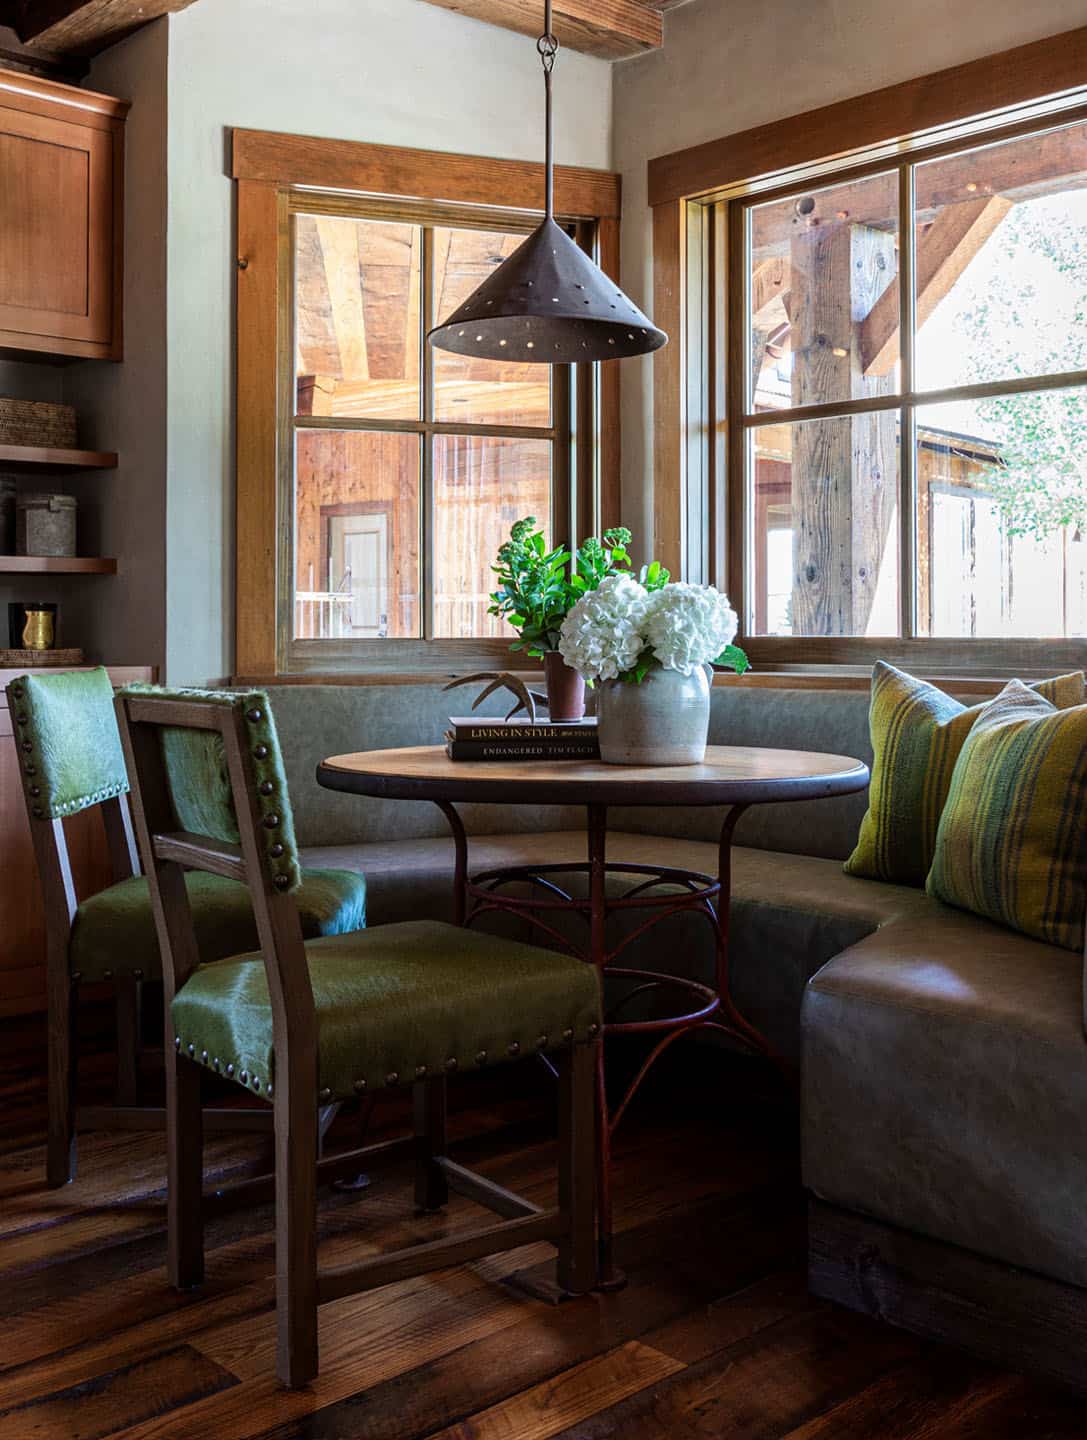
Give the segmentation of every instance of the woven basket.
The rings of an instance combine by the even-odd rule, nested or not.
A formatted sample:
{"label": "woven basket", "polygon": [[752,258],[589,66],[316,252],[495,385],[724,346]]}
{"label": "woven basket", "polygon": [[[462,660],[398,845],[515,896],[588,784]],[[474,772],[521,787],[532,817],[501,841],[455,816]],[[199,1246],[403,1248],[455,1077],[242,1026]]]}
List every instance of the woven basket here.
{"label": "woven basket", "polygon": [[0,396],[0,444],[54,448],[75,448],[77,443],[76,411],[73,407],[54,403],[19,400]]}
{"label": "woven basket", "polygon": [[76,647],[50,650],[0,649],[0,669],[14,669],[65,668],[83,665],[84,659],[84,652]]}

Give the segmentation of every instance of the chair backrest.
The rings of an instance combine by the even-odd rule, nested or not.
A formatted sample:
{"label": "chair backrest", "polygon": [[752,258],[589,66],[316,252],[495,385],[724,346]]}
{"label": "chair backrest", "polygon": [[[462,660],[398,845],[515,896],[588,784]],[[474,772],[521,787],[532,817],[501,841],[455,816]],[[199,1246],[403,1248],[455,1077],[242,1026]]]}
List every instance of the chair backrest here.
{"label": "chair backrest", "polygon": [[97,806],[101,806],[114,881],[129,877],[138,867],[126,797],[129,787],[113,704],[113,688],[105,668],[24,676],[10,682],[6,688],[34,848],[45,901],[48,944],[65,953],[77,902],[62,820]]}
{"label": "chair backrest", "polygon": [[295,895],[301,878],[289,799],[274,719],[264,692],[198,691],[139,685],[118,692],[115,708],[132,787],[134,821],[160,942],[167,1004],[200,963],[182,867],[223,875],[249,886],[271,1000],[278,1072],[290,1071],[295,1084],[316,1085],[316,1019]]}

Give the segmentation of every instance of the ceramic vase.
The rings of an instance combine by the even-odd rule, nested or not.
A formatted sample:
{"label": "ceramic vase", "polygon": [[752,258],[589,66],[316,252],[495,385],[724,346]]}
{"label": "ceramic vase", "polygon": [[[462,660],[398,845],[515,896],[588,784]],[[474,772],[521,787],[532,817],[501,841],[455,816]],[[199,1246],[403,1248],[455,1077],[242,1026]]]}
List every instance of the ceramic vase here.
{"label": "ceramic vase", "polygon": [[549,719],[553,722],[570,722],[582,719],[585,711],[585,684],[581,675],[566,664],[558,650],[544,652],[543,659],[549,706]]}
{"label": "ceramic vase", "polygon": [[597,716],[601,759],[608,764],[659,766],[698,764],[704,760],[708,732],[710,688],[706,670],[700,667],[686,677],[676,670],[653,668],[639,684],[611,681],[598,682]]}

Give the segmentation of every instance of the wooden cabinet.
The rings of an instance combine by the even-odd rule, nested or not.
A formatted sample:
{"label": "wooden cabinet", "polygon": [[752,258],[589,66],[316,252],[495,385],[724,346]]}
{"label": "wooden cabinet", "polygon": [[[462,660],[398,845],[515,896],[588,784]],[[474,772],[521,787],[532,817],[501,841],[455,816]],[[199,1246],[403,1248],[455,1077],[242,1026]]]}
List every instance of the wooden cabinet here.
{"label": "wooden cabinet", "polygon": [[121,359],[122,348],[123,143],[127,102],[15,72],[0,71],[0,320],[0,349],[10,355]]}
{"label": "wooden cabinet", "polygon": [[[0,670],[0,1016],[31,1013],[45,1009],[45,937],[42,901],[19,770],[19,754],[12,736],[13,727],[4,686],[21,672]],[[77,894],[82,898],[110,883],[110,865],[99,807],[65,821]],[[110,676],[115,686],[155,678],[150,668],[110,668]]]}

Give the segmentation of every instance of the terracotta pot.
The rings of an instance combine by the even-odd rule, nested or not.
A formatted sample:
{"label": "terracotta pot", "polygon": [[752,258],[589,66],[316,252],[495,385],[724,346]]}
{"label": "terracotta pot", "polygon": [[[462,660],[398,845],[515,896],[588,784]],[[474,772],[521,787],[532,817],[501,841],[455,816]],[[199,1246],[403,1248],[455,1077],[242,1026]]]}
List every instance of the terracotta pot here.
{"label": "terracotta pot", "polygon": [[655,766],[698,764],[704,760],[708,732],[710,689],[706,669],[700,668],[687,677],[674,670],[655,668],[638,684],[614,680],[599,682],[597,706],[600,753],[604,763]]}
{"label": "terracotta pot", "polygon": [[578,721],[585,715],[585,684],[580,674],[566,664],[559,651],[549,651],[544,654],[543,660],[549,705],[549,717],[551,721]]}

